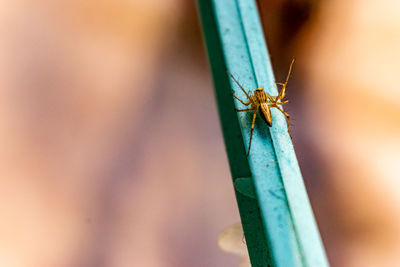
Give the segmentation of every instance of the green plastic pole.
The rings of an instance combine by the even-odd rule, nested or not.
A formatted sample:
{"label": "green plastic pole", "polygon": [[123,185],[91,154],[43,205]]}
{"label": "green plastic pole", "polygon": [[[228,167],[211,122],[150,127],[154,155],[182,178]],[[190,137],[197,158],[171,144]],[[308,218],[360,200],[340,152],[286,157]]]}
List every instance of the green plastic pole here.
{"label": "green plastic pole", "polygon": [[251,112],[236,113],[235,108],[243,108],[243,105],[232,97],[232,88],[241,99],[246,99],[245,95],[229,77],[227,71],[233,74],[247,91],[261,87],[274,97],[278,94],[256,5],[254,0],[199,0],[198,5],[212,73],[222,128],[240,214],[252,266],[279,266],[286,267],[297,266],[322,267],[329,266],[309,201],[291,140],[288,134],[285,118],[278,110],[272,109],[273,126],[269,127],[257,117],[250,155],[246,157],[246,149],[250,138]]}

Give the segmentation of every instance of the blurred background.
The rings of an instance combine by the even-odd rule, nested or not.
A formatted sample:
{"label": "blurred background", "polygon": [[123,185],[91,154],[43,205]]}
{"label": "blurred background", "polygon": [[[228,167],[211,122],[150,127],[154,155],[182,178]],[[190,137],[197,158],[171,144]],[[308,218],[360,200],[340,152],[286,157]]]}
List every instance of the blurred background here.
{"label": "blurred background", "polygon": [[[239,219],[219,122],[208,64],[202,40],[195,2],[182,0],[145,1],[119,0],[43,1],[2,0],[0,7],[0,267],[26,267],[231,266],[239,266],[239,257],[222,252],[217,246],[218,234]],[[400,66],[400,2],[396,0],[259,0],[258,4],[277,80],[284,80],[291,58],[297,59],[287,92],[290,103],[287,108],[293,119],[293,141],[331,266],[400,266],[400,196],[397,192],[400,182],[400,92],[397,79]]]}

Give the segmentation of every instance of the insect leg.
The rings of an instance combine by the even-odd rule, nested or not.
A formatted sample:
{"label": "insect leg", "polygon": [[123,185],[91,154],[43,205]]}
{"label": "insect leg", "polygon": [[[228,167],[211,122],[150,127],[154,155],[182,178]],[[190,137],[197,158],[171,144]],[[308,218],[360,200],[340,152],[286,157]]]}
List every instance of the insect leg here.
{"label": "insect leg", "polygon": [[257,113],[257,109],[254,109],[252,122],[250,136],[249,146],[248,150],[247,155],[249,155],[251,146],[253,132],[254,130],[255,122]]}
{"label": "insect leg", "polygon": [[283,83],[276,83],[282,85],[282,88],[277,97],[277,99],[283,99],[285,96],[286,87],[293,67],[293,65],[295,61],[295,59],[293,59],[290,65],[288,73],[286,79],[285,83],[281,84]]}
{"label": "insect leg", "polygon": [[238,97],[233,93],[233,96],[243,104],[243,105],[248,106],[251,102],[251,100],[250,100],[247,102],[245,102]]}
{"label": "insect leg", "polygon": [[267,93],[266,92],[266,96],[268,100],[272,103],[276,103],[277,99],[276,98],[278,97],[273,97],[271,96]]}
{"label": "insect leg", "polygon": [[289,103],[289,100],[283,100],[282,102],[282,99],[278,99],[278,97],[274,97],[269,95],[270,94],[266,94],[267,98],[270,102],[269,102],[272,106],[276,105],[274,104],[281,105]]}
{"label": "insect leg", "polygon": [[250,109],[234,109],[238,112],[243,112],[247,111],[251,111],[255,110],[252,108],[248,108]]}
{"label": "insect leg", "polygon": [[274,104],[281,105],[289,103],[289,100],[286,100],[282,101],[276,100],[276,102],[273,102]]}
{"label": "insect leg", "polygon": [[251,99],[250,96],[239,83],[230,72],[227,71],[227,72],[232,78],[235,82],[241,89],[244,93],[248,99]]}
{"label": "insect leg", "polygon": [[292,138],[290,131],[290,115],[287,113],[281,108],[277,105],[271,105],[271,107],[275,107],[276,108],[286,116],[287,120],[287,124],[288,132],[291,138]]}

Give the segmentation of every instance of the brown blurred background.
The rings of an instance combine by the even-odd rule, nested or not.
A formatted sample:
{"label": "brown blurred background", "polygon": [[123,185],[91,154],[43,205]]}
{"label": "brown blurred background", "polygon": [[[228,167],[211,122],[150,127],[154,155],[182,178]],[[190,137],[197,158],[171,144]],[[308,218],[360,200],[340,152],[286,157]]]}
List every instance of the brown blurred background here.
{"label": "brown blurred background", "polygon": [[[0,4],[0,267],[31,267],[238,266],[240,258],[222,252],[217,245],[218,233],[239,219],[215,104],[212,85],[194,2],[181,0],[147,1],[119,0],[47,1],[3,0]],[[258,0],[277,80],[283,80],[292,57],[298,59],[287,91],[291,103],[287,109],[293,118],[293,140],[315,213],[332,266],[400,266],[400,196],[397,192],[400,175],[400,94],[397,78],[400,67],[400,2],[396,0]]]}

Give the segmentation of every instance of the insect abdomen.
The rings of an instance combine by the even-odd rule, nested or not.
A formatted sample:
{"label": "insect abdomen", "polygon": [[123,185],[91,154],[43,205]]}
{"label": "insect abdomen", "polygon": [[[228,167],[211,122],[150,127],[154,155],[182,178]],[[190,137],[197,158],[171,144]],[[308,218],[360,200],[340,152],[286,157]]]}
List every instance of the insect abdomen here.
{"label": "insect abdomen", "polygon": [[265,103],[262,103],[259,107],[259,113],[263,120],[270,126],[272,126],[272,121],[271,114],[269,106]]}

